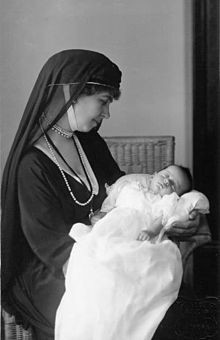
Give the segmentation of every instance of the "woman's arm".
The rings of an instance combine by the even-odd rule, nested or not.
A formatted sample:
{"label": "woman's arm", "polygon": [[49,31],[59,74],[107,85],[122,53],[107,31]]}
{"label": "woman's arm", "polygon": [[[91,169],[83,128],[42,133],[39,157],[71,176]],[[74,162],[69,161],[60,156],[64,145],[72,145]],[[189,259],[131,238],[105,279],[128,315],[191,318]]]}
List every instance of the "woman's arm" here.
{"label": "woman's arm", "polygon": [[54,273],[59,272],[68,258],[73,245],[74,241],[68,234],[70,226],[68,226],[63,215],[59,197],[57,195],[51,182],[39,160],[36,157],[31,159],[27,158],[23,160],[20,166],[18,177],[18,191],[21,220],[21,225],[23,232],[30,247],[37,257]]}

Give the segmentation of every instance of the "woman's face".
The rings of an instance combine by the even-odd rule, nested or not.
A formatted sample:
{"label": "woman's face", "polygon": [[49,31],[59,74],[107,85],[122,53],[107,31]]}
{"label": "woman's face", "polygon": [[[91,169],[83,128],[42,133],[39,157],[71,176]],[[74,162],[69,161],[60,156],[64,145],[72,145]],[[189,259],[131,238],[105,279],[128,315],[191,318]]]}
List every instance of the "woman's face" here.
{"label": "woman's face", "polygon": [[110,103],[113,101],[112,97],[107,91],[105,92],[97,93],[93,95],[84,95],[78,98],[77,102],[73,106],[73,111],[71,116],[69,116],[69,120],[73,120],[72,127],[75,123],[76,126],[76,130],[83,132],[87,132],[96,127],[101,123],[104,118],[107,119],[110,117],[109,108]]}

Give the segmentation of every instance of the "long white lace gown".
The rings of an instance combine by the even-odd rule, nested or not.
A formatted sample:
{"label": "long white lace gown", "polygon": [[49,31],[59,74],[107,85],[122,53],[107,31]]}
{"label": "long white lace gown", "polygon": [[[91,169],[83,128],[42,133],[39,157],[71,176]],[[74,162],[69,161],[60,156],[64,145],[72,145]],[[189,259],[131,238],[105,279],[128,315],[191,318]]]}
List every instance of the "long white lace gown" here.
{"label": "long white lace gown", "polygon": [[[181,257],[178,247],[172,242],[164,237],[159,241],[137,241],[140,230],[147,229],[152,222],[152,197],[148,197],[140,185],[125,185],[125,190],[121,192],[115,208],[107,214],[104,218],[97,222],[91,232],[84,234],[74,246],[70,256],[66,277],[66,291],[57,310],[55,333],[55,340],[150,340],[171,304],[176,300],[182,279],[182,266]],[[161,203],[154,201],[154,215],[158,217],[164,210],[171,211],[175,205],[178,198],[174,195],[167,196]],[[86,228],[85,225],[76,224],[72,229],[74,238],[74,230]]]}

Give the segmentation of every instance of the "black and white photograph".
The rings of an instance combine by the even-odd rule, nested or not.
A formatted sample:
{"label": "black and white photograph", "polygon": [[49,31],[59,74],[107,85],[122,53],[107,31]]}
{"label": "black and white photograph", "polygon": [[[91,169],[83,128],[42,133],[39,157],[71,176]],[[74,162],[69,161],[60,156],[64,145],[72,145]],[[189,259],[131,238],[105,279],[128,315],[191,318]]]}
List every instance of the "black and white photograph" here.
{"label": "black and white photograph", "polygon": [[0,67],[1,227],[1,340],[218,340],[220,336],[220,105],[219,0],[0,0]]}

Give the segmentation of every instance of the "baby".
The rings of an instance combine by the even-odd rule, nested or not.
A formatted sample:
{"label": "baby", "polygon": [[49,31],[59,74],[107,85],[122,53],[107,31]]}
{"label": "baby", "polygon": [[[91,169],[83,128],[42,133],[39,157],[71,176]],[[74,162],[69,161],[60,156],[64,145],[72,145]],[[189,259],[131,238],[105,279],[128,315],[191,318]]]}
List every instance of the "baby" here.
{"label": "baby", "polygon": [[118,179],[112,186],[107,188],[108,195],[103,204],[100,213],[92,217],[92,225],[106,214],[116,207],[136,209],[146,213],[146,229],[142,229],[137,239],[141,241],[148,240],[153,237],[158,236],[160,232],[163,233],[171,227],[171,225],[177,221],[187,221],[189,214],[194,210],[198,210],[203,213],[208,213],[209,205],[207,198],[203,194],[196,191],[192,191],[192,177],[188,169],[184,167],[175,165],[171,165],[158,172],[153,175],[141,174],[134,174],[126,175]]}
{"label": "baby", "polygon": [[70,234],[76,241],[69,258],[65,281],[66,289],[56,314],[55,340],[62,340],[104,340],[126,339],[135,340],[151,339],[155,331],[168,309],[177,297],[182,278],[182,261],[180,252],[176,244],[167,238],[165,233],[176,221],[188,219],[189,213],[195,209],[207,214],[209,207],[208,200],[204,195],[196,191],[191,191],[192,181],[185,168],[173,165],[153,175],[137,174],[126,175],[117,180],[112,186],[107,188],[107,196],[101,208],[101,213],[93,218],[95,223],[92,228],[80,223],[73,225]]}

